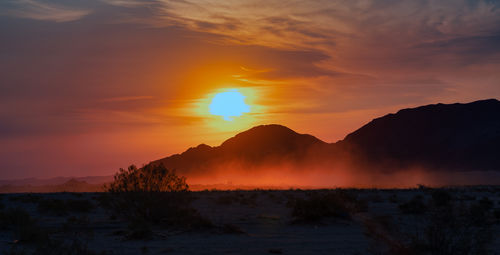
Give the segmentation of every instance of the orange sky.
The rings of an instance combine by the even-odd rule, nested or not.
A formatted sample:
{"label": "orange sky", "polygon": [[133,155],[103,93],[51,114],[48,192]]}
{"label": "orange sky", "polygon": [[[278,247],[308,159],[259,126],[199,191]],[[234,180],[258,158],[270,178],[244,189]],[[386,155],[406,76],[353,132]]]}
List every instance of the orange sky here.
{"label": "orange sky", "polygon": [[[0,179],[34,177],[108,175],[132,163],[141,164],[178,152],[201,143],[217,145],[238,132],[260,124],[279,123],[302,133],[312,134],[327,142],[335,142],[374,118],[403,108],[438,102],[448,103],[500,97],[500,32],[500,3],[493,1],[305,1],[292,2],[251,0],[149,1],[122,0],[78,1],[74,2],[23,0],[0,3],[0,102],[0,159],[4,166],[0,173]],[[214,93],[229,88],[237,88],[246,95],[252,111],[235,120],[236,124],[223,122],[220,117],[203,114],[203,107]]]}

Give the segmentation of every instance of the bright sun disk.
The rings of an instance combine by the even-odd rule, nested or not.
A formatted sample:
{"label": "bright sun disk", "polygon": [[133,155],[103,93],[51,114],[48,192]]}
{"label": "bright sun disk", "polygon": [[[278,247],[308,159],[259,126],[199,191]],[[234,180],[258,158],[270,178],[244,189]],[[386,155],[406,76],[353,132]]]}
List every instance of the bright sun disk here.
{"label": "bright sun disk", "polygon": [[228,121],[232,121],[234,119],[231,117],[236,117],[240,116],[244,113],[250,112],[250,107],[244,102],[245,96],[236,90],[232,90],[224,92],[217,93],[212,100],[209,106],[209,112],[213,115],[223,116],[224,120]]}

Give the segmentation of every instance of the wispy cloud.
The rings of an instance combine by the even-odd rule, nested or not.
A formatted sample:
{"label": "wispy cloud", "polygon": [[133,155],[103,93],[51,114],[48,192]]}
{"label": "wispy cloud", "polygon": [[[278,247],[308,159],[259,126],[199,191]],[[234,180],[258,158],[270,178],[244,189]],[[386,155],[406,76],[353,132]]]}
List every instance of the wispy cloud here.
{"label": "wispy cloud", "polygon": [[392,40],[404,40],[412,43],[438,39],[449,39],[453,37],[487,35],[498,30],[500,15],[499,3],[494,1],[478,1],[472,2],[464,0],[430,1],[416,1],[406,0],[394,2],[388,1],[293,1],[285,4],[279,0],[230,0],[226,1],[210,0],[157,0],[153,17],[162,19],[164,23],[184,26],[194,30],[225,35],[233,40],[248,44],[257,44],[269,46],[294,47],[316,47],[320,46],[331,47],[351,39],[358,40],[362,38],[373,40],[373,36],[392,35],[396,32],[402,32],[396,37],[386,37],[381,41]]}
{"label": "wispy cloud", "polygon": [[13,3],[13,8],[7,10],[3,12],[3,14],[16,17],[23,18],[39,20],[44,20],[58,22],[65,22],[77,20],[91,13],[91,11],[86,9],[79,9],[71,8],[64,6],[56,4],[32,0],[19,0]]}
{"label": "wispy cloud", "polygon": [[110,5],[125,7],[136,7],[138,6],[149,5],[153,3],[148,1],[134,0],[101,0],[101,1]]}
{"label": "wispy cloud", "polygon": [[115,97],[107,98],[100,100],[103,102],[124,102],[130,101],[145,100],[154,98],[151,96],[127,96],[125,97]]}

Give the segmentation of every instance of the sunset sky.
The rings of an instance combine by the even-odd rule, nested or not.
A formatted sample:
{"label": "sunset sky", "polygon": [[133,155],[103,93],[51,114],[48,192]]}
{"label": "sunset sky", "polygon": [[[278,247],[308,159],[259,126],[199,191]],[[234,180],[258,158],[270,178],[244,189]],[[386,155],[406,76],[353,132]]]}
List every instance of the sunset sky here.
{"label": "sunset sky", "polygon": [[[140,165],[203,143],[214,146],[239,132],[260,124],[279,123],[301,133],[308,133],[328,142],[335,142],[374,118],[404,108],[433,103],[467,102],[489,98],[500,98],[500,1],[475,1],[462,0],[422,1],[408,0],[360,1],[206,0],[167,0],[147,1],[125,0],[80,0],[74,1],[0,0],[0,163],[0,179],[35,177],[109,175],[133,163]],[[210,105],[216,94],[235,90],[242,95],[249,108],[239,116],[227,117],[210,114]]]}

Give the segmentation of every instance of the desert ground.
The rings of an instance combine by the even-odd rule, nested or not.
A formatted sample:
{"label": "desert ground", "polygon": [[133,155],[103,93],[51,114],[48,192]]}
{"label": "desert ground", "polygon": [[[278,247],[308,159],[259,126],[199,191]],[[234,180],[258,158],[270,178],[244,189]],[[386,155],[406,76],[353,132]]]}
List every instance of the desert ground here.
{"label": "desert ground", "polygon": [[171,228],[159,225],[133,224],[103,207],[103,193],[44,193],[0,194],[0,254],[500,254],[500,186],[484,186],[454,187],[435,189],[422,186],[410,189],[401,189],[269,190],[203,191],[191,192],[192,200],[191,206],[209,223],[207,228]]}

